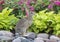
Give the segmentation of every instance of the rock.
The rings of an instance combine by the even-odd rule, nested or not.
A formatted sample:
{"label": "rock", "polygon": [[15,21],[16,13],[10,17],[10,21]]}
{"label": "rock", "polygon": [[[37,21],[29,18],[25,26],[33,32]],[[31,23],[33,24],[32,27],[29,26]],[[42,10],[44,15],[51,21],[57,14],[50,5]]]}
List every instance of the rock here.
{"label": "rock", "polygon": [[29,42],[34,42],[34,40],[33,40]]}
{"label": "rock", "polygon": [[38,37],[42,37],[40,38],[48,39],[49,35],[45,33],[41,33],[36,36]]}
{"label": "rock", "polygon": [[16,38],[20,37],[19,33],[15,33],[15,38]]}
{"label": "rock", "polygon": [[60,42],[60,40],[58,41],[59,42]]}
{"label": "rock", "polygon": [[50,36],[50,40],[58,40],[56,41],[60,40],[60,38],[56,36],[52,35]]}
{"label": "rock", "polygon": [[21,41],[20,37],[17,38],[12,41],[13,42],[21,42]]}
{"label": "rock", "polygon": [[13,40],[14,38],[15,37],[10,37],[4,36],[0,36],[0,39],[3,40]]}
{"label": "rock", "polygon": [[37,37],[39,38],[35,38],[34,42],[44,42],[43,38]]}
{"label": "rock", "polygon": [[0,36],[12,37],[13,37],[13,33],[12,33],[8,31],[1,30],[0,32]]}
{"label": "rock", "polygon": [[58,42],[55,40],[46,40],[46,42]]}
{"label": "rock", "polygon": [[21,42],[29,42],[31,41],[25,38],[21,38]]}
{"label": "rock", "polygon": [[32,32],[27,33],[26,35],[23,35],[27,38],[29,38],[34,39],[36,36],[36,34]]}
{"label": "rock", "polygon": [[15,39],[11,42],[31,42],[29,40],[23,37],[19,37]]}
{"label": "rock", "polygon": [[4,41],[8,40],[6,41],[10,40],[13,40],[14,38],[13,33],[12,33],[8,31],[1,30],[0,33],[0,39],[2,40],[6,40]]}
{"label": "rock", "polygon": [[34,42],[34,40],[30,38],[26,38],[31,42]]}

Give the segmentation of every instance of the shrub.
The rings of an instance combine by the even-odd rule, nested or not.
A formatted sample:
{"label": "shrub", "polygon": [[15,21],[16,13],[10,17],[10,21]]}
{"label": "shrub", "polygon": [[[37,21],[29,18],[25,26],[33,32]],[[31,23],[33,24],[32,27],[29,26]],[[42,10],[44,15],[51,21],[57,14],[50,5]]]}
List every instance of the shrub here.
{"label": "shrub", "polygon": [[[33,23],[29,30],[32,31],[36,33],[40,33],[44,31],[46,33],[50,33],[51,31],[51,34],[59,35],[60,33],[60,13],[56,14],[52,11],[53,12],[44,12],[47,10],[42,10],[44,11],[40,11],[40,12],[35,14],[33,17]],[[53,29],[53,33],[52,31]]]}
{"label": "shrub", "polygon": [[8,9],[8,7],[4,9],[2,10],[4,11],[0,12],[0,29],[3,29],[8,30],[14,28],[14,27],[16,24],[18,20],[19,19],[15,17],[14,14],[12,15],[9,14],[14,10],[12,9]]}

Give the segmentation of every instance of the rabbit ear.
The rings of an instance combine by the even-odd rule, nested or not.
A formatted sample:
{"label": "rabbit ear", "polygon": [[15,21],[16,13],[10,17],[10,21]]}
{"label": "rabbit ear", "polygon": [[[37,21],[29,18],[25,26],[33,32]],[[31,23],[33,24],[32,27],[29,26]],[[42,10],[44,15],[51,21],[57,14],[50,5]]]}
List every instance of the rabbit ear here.
{"label": "rabbit ear", "polygon": [[26,15],[28,18],[29,13],[28,10],[24,10],[26,11]]}
{"label": "rabbit ear", "polygon": [[25,10],[27,18],[29,16],[29,12],[27,8]]}

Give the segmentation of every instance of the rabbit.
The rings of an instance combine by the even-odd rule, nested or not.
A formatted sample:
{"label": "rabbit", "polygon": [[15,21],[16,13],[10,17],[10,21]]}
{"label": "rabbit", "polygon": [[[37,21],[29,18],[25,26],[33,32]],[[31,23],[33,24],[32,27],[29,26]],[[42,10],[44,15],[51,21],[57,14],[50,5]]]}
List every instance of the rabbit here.
{"label": "rabbit", "polygon": [[32,25],[33,18],[31,17],[35,14],[31,12],[29,12],[29,15],[27,17],[20,19],[15,27],[16,34],[17,33],[19,33],[19,35],[23,35],[22,36],[26,34],[27,29]]}

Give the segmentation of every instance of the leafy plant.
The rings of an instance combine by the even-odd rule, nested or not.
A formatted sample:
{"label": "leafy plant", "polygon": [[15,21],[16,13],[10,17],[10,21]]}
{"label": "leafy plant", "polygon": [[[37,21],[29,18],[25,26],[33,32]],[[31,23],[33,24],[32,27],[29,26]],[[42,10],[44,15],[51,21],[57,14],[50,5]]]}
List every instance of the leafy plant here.
{"label": "leafy plant", "polygon": [[50,0],[37,0],[35,5],[34,6],[36,12],[38,12],[42,10],[46,9],[50,2],[48,1]]}
{"label": "leafy plant", "polygon": [[9,14],[13,11],[13,9],[9,9],[8,7],[4,9],[3,9],[1,13],[0,11],[0,29],[10,30],[10,29],[14,28],[14,27],[19,19],[14,16],[14,14],[12,15]]}
{"label": "leafy plant", "polygon": [[32,5],[35,5],[35,0],[4,0],[4,4],[3,5],[1,4],[4,8],[6,7],[13,8],[14,9],[12,13],[16,15],[15,16],[19,18],[23,18],[26,14],[26,8],[30,11],[32,11],[30,12],[34,11],[34,6]]}
{"label": "leafy plant", "polygon": [[49,11],[53,10],[56,14],[57,13],[60,11],[60,0],[51,0],[48,2],[50,2],[48,6]]}
{"label": "leafy plant", "polygon": [[[46,10],[42,10],[44,11],[40,11],[40,12],[35,14],[33,17],[33,23],[29,30],[35,32],[36,33],[40,33],[44,31],[46,33],[50,33],[51,31],[51,34],[59,35],[60,33],[60,13],[56,14],[55,15],[54,11],[50,12],[46,12]],[[53,33],[52,31],[53,29]]]}

